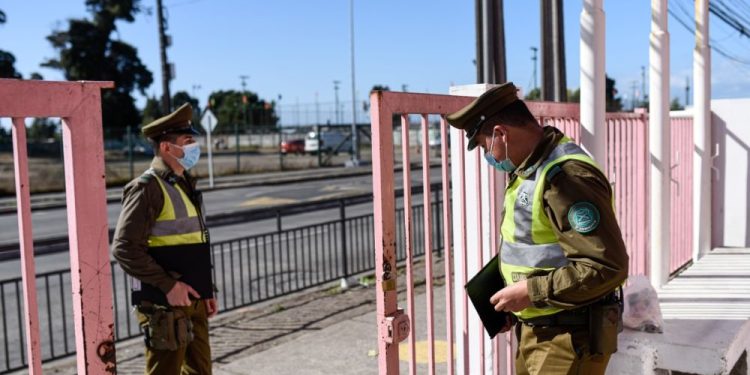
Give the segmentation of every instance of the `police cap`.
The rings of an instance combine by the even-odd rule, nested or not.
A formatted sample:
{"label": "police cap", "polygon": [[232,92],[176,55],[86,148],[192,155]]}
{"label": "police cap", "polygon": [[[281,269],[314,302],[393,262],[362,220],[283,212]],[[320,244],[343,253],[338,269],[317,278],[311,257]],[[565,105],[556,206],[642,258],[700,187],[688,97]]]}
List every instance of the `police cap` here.
{"label": "police cap", "polygon": [[447,116],[447,120],[453,127],[464,130],[468,139],[468,144],[467,149],[470,151],[477,147],[476,137],[485,121],[503,110],[510,104],[518,100],[517,89],[511,81],[492,88],[491,88],[462,109]]}
{"label": "police cap", "polygon": [[192,127],[191,122],[193,115],[192,107],[189,103],[185,103],[180,107],[170,114],[157,119],[142,127],[142,133],[146,138],[156,139],[161,136],[167,134],[185,134],[198,135],[199,133]]}

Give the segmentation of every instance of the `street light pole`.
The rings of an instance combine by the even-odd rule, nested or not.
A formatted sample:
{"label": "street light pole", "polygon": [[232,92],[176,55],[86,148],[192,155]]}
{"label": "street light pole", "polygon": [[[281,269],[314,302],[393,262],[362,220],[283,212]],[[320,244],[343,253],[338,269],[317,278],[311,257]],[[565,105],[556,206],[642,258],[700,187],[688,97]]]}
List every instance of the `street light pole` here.
{"label": "street light pole", "polygon": [[339,102],[338,91],[339,87],[338,86],[340,82],[341,81],[335,80],[333,81],[335,93],[335,120],[337,125],[340,124],[339,111]]}
{"label": "street light pole", "polygon": [[350,21],[351,43],[351,75],[352,83],[351,81],[352,91],[352,130],[351,128],[352,136],[352,166],[358,166],[359,164],[358,134],[356,123],[356,101],[355,66],[354,31],[354,0],[350,0]]}

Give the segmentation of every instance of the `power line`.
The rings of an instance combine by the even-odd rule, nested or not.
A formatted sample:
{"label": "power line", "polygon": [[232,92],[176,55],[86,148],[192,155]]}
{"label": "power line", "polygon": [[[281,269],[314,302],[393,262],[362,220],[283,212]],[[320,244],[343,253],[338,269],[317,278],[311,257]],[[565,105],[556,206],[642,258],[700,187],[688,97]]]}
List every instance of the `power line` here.
{"label": "power line", "polygon": [[709,2],[709,12],[713,14],[722,20],[731,27],[738,31],[742,35],[746,37],[750,37],[750,34],[747,26],[741,22],[734,16],[730,12],[732,11],[724,8],[714,2]]}
{"label": "power line", "polygon": [[[716,41],[710,38],[710,48],[726,58],[738,63],[746,65],[750,65],[750,61],[747,61],[732,55],[722,49]],[[694,29],[686,23],[683,19],[670,9],[668,9],[668,13],[680,24],[688,31],[691,33],[694,33]]]}
{"label": "power line", "polygon": [[166,5],[171,8],[177,7],[194,4],[200,2],[204,0],[187,0],[185,1],[180,1]]}

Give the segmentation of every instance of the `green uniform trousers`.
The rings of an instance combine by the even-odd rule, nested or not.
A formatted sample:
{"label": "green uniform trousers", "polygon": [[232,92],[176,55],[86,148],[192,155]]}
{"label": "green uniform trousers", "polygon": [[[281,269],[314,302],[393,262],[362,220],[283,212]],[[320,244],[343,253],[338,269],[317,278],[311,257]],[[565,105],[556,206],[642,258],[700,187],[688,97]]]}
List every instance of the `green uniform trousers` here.
{"label": "green uniform trousers", "polygon": [[[211,355],[209,343],[207,311],[204,300],[196,300],[189,306],[180,307],[174,306],[173,310],[181,309],[192,322],[194,338],[188,345],[175,351],[165,350],[156,350],[146,347],[145,352],[146,363],[145,374],[152,375],[172,375],[199,374],[203,375],[212,373]],[[136,313],[140,326],[148,322],[148,317],[136,309]]]}
{"label": "green uniform trousers", "polygon": [[587,326],[532,327],[518,322],[516,332],[519,342],[516,358],[516,374],[521,375],[573,374],[590,375],[604,374],[611,355],[589,355],[589,338]]}

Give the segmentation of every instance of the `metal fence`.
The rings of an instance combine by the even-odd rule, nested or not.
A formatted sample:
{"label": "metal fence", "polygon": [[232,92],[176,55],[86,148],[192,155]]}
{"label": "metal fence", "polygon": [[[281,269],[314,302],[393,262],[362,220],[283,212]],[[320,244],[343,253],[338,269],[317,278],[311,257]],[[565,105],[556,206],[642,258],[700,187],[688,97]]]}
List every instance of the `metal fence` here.
{"label": "metal fence", "polygon": [[[374,270],[373,214],[347,217],[346,208],[362,202],[359,196],[353,198],[330,200],[329,205],[337,201],[339,214],[336,219],[299,227],[286,229],[281,229],[281,214],[276,231],[213,243],[211,247],[214,270],[214,282],[218,289],[217,297],[221,311],[229,311]],[[75,354],[72,310],[69,300],[71,284],[69,269],[37,274],[36,283],[39,299],[41,355],[44,362]],[[0,281],[0,318],[2,322],[2,356],[0,360],[0,373],[22,369],[27,366],[23,321],[22,278]],[[120,341],[141,335],[138,324],[132,313],[129,288],[131,280],[115,262],[111,262],[116,340]],[[432,217],[433,249],[439,257],[443,244],[439,232],[443,203],[439,184],[431,187]],[[415,205],[412,209],[415,232],[424,233],[422,205]],[[405,260],[404,228],[398,226],[398,260]],[[415,243],[415,249],[425,249],[421,243]],[[415,193],[421,192],[421,187],[416,187]],[[414,240],[418,241],[423,236],[416,236]],[[292,206],[289,211],[298,213]],[[424,255],[422,250],[414,255]],[[396,214],[403,215],[403,208]]]}

